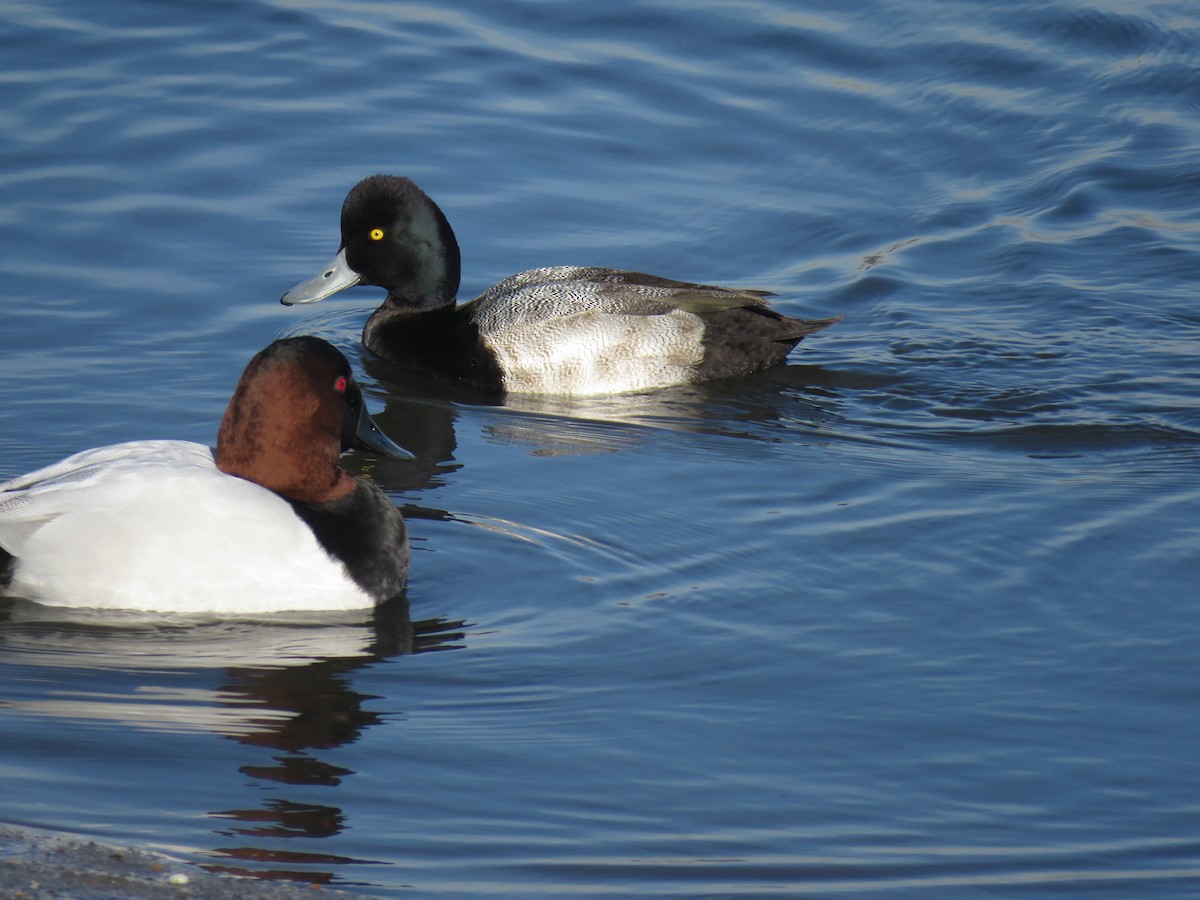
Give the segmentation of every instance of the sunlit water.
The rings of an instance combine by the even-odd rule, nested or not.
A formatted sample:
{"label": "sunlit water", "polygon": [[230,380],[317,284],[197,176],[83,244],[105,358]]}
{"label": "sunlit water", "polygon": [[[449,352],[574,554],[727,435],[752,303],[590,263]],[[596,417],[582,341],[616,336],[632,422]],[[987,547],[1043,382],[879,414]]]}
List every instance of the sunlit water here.
{"label": "sunlit water", "polygon": [[[320,333],[351,353],[386,430],[419,454],[415,464],[349,457],[405,508],[415,545],[408,604],[369,616],[241,622],[71,614],[0,600],[0,820],[116,843],[147,845],[220,870],[335,884],[368,894],[1048,896],[1083,893],[1192,896],[1200,890],[1200,305],[1200,7],[1174,2],[748,2],[100,4],[66,0],[0,8],[0,261],[0,479],[103,443],[156,436],[210,441],[238,373],[252,354],[279,334]],[[527,399],[490,407],[443,394],[363,356],[356,336],[380,292],[366,288],[313,308],[283,309],[276,298],[331,255],[344,190],[375,170],[411,175],[445,208],[464,250],[464,298],[520,268],[593,263],[775,291],[786,314],[847,318],[799,347],[791,367],[736,382],[579,404]]]}

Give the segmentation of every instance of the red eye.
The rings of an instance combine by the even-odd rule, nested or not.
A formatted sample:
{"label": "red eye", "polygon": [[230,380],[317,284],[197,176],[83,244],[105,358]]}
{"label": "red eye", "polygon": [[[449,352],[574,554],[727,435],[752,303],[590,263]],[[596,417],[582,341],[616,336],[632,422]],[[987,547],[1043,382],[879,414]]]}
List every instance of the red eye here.
{"label": "red eye", "polygon": [[334,389],[340,393],[345,393],[348,385],[347,377],[343,376],[339,376],[334,383]]}

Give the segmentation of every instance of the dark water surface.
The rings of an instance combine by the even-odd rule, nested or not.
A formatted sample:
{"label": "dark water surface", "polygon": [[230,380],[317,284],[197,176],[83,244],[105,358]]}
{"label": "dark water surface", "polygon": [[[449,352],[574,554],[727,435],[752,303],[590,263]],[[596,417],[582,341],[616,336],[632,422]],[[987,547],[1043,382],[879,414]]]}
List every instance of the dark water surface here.
{"label": "dark water surface", "polygon": [[[746,2],[154,3],[30,0],[0,7],[0,479],[109,441],[161,437],[209,441],[243,364],[278,334],[319,333],[350,352],[385,429],[419,454],[413,465],[350,457],[406,509],[415,545],[409,608],[297,621],[204,621],[60,613],[0,600],[0,821],[121,844],[140,844],[222,870],[335,884],[373,895],[559,895],[1195,896],[1200,887],[1200,8],[1191,2]],[[601,264],[775,291],[786,314],[847,318],[801,346],[788,368],[735,382],[578,404],[519,398],[497,407],[462,401],[404,377],[357,350],[358,329],[381,292],[366,288],[313,308],[283,309],[276,298],[333,254],[343,192],[375,170],[411,175],[443,206],[463,245],[465,299],[513,271],[548,264]]]}

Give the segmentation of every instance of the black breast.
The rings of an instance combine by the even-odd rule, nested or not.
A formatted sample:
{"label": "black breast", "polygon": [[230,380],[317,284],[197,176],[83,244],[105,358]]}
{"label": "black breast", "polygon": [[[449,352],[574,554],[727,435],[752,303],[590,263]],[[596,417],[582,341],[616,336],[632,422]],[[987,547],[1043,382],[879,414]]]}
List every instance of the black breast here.
{"label": "black breast", "polygon": [[432,310],[416,310],[403,307],[390,298],[368,319],[363,332],[363,344],[375,354],[400,368],[431,373],[447,381],[462,383],[489,393],[503,393],[504,375],[495,354],[481,339],[478,326],[470,316],[470,306],[455,307],[451,305]]}
{"label": "black breast", "polygon": [[0,546],[0,588],[6,588],[11,582],[14,568],[15,560],[12,554]]}
{"label": "black breast", "polygon": [[341,499],[318,503],[289,501],[296,512],[310,527],[321,544],[331,557],[343,564],[351,578],[378,603],[398,595],[403,589],[406,579],[410,554],[404,521],[398,509],[382,491],[360,478],[354,490]]}

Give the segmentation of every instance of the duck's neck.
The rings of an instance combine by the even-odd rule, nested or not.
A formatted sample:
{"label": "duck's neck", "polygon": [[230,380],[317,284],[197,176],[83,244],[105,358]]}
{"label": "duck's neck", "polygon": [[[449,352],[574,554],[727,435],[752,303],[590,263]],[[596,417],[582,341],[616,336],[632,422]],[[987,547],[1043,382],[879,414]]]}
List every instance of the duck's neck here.
{"label": "duck's neck", "polygon": [[354,477],[337,466],[335,462],[317,455],[296,455],[294,448],[264,448],[252,453],[240,452],[243,448],[219,443],[215,459],[218,468],[227,474],[257,483],[290,501],[316,503],[334,500],[351,492],[355,485]]}
{"label": "duck's neck", "polygon": [[481,338],[478,326],[471,318],[469,307],[456,306],[453,300],[433,308],[417,308],[402,299],[390,295],[367,321],[363,334],[363,344],[377,355],[402,368],[432,373],[490,391],[503,391],[503,375],[495,355]]}

